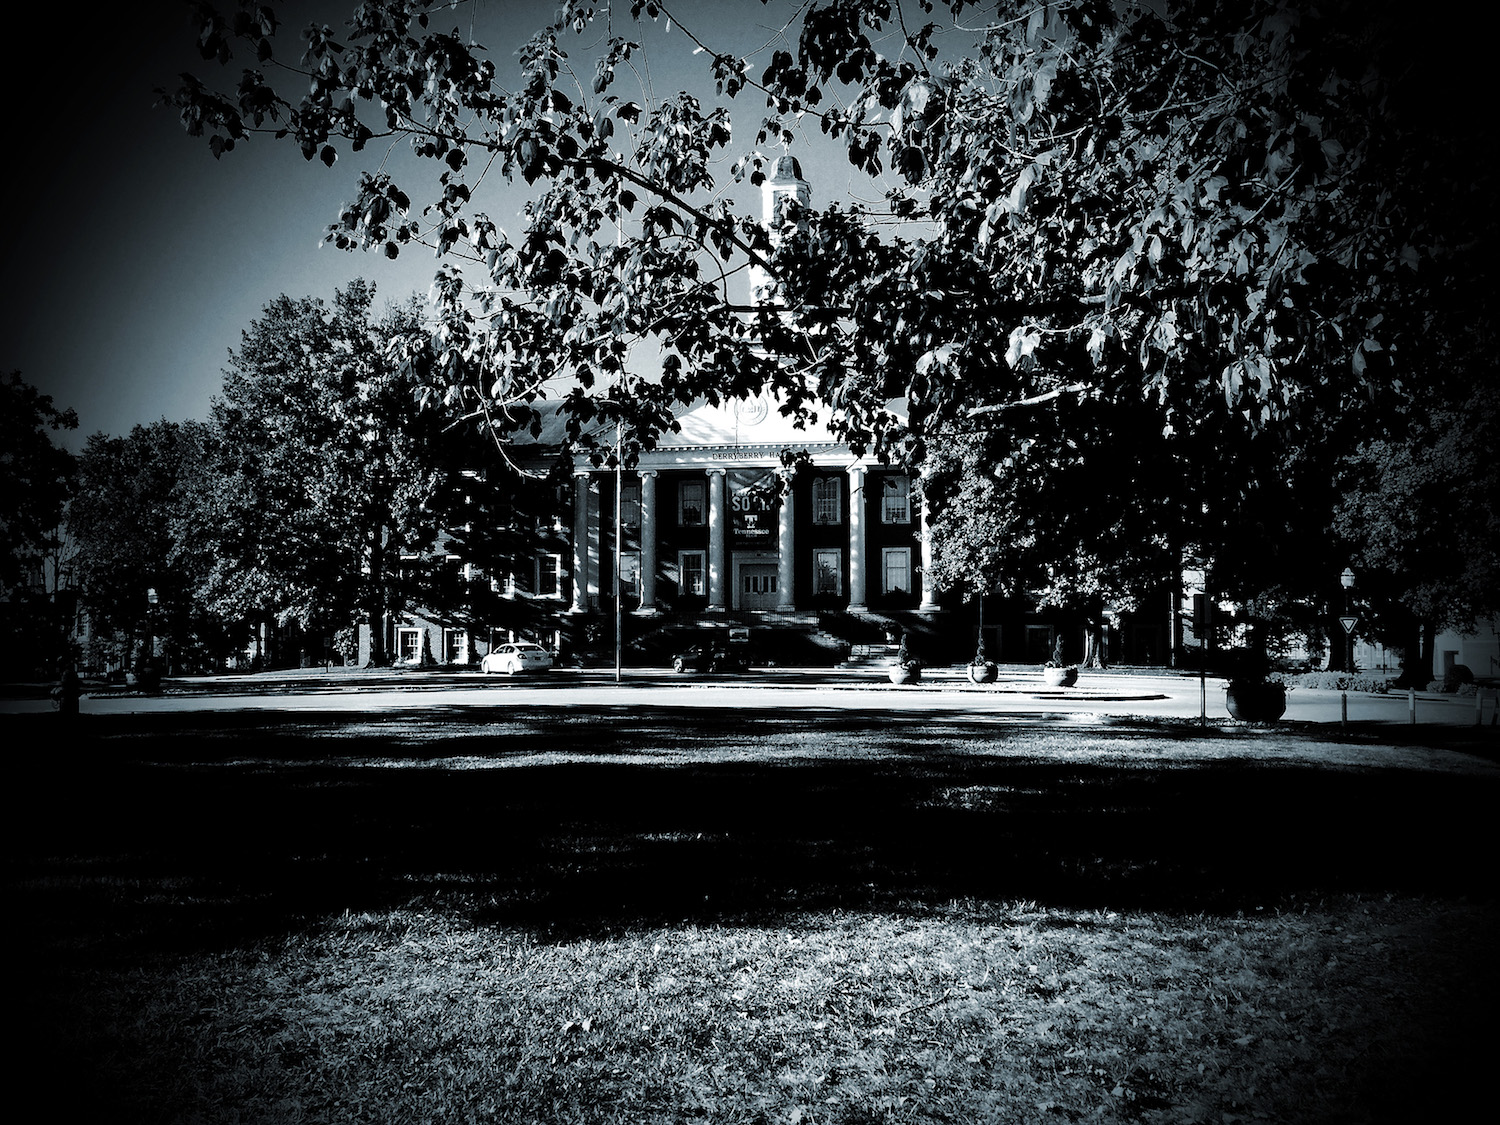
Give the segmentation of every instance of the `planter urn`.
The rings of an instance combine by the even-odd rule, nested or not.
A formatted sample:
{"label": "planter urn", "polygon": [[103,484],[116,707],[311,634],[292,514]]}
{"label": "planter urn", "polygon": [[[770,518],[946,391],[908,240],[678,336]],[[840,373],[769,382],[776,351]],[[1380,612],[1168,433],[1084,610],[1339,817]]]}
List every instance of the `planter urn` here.
{"label": "planter urn", "polygon": [[1270,722],[1279,719],[1286,710],[1286,689],[1283,684],[1266,681],[1231,681],[1226,690],[1226,708],[1231,717],[1245,722]]}
{"label": "planter urn", "polygon": [[1077,683],[1078,675],[1078,669],[1074,667],[1046,667],[1044,671],[1044,678],[1049,687],[1070,687]]}
{"label": "planter urn", "polygon": [[890,666],[888,673],[891,684],[905,684],[919,682],[921,677],[921,670],[919,666],[913,665],[904,665],[898,663]]}
{"label": "planter urn", "polygon": [[977,684],[994,682],[997,678],[998,672],[997,666],[993,661],[971,662],[967,667],[967,674],[970,681]]}

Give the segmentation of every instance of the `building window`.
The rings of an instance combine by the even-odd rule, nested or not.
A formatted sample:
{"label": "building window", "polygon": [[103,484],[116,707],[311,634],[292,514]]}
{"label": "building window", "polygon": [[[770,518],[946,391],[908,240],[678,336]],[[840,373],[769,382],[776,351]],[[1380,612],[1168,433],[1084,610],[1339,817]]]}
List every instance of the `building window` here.
{"label": "building window", "polygon": [[820,549],[814,551],[814,594],[819,595],[841,595],[841,551],[834,549]]}
{"label": "building window", "polygon": [[562,555],[548,552],[538,555],[535,560],[535,572],[536,580],[533,588],[537,597],[557,598],[561,592]]}
{"label": "building window", "polygon": [[621,522],[624,527],[631,528],[639,528],[641,521],[641,488],[639,483],[624,482],[621,488]]}
{"label": "building window", "polygon": [[397,635],[398,659],[403,663],[415,664],[420,662],[422,653],[422,630],[417,628],[398,628]]}
{"label": "building window", "polygon": [[886,595],[907,593],[911,591],[911,548],[883,548],[883,564],[882,591]]}
{"label": "building window", "polygon": [[706,596],[706,562],[705,553],[700,551],[691,552],[682,552],[679,557],[680,577],[680,593],[689,596]]}
{"label": "building window", "polygon": [[812,488],[813,524],[836,525],[841,522],[841,480],[836,477],[814,478]]}
{"label": "building window", "polygon": [[902,475],[884,477],[882,487],[882,522],[888,524],[905,524],[910,522],[909,478]]}
{"label": "building window", "polygon": [[469,635],[467,629],[445,629],[443,633],[444,657],[444,663],[454,665],[462,665],[470,663]]}
{"label": "building window", "polygon": [[679,489],[679,522],[681,526],[702,526],[705,522],[705,482],[700,479],[681,482]]}
{"label": "building window", "polygon": [[622,552],[620,556],[620,588],[622,597],[633,599],[640,599],[640,555],[635,552]]}
{"label": "building window", "polygon": [[510,560],[503,560],[500,565],[500,569],[490,575],[489,582],[489,587],[491,591],[509,599],[517,596],[519,584]]}

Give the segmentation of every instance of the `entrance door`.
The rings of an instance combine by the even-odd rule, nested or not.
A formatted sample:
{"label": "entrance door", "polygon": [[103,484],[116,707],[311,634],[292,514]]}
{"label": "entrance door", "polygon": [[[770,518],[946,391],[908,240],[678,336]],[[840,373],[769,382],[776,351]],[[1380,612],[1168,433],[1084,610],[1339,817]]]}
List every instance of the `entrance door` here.
{"label": "entrance door", "polygon": [[1026,662],[1032,664],[1043,664],[1051,659],[1054,640],[1054,631],[1052,626],[1038,625],[1026,625]]}
{"label": "entrance door", "polygon": [[779,570],[776,564],[742,564],[739,569],[739,608],[750,610],[766,610],[775,609],[779,602]]}

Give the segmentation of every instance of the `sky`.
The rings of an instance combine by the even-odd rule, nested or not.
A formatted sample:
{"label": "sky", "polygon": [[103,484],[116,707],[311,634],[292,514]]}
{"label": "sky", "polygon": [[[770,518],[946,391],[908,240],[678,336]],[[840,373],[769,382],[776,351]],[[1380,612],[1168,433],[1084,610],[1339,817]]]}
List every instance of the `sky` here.
{"label": "sky", "polygon": [[[171,87],[184,69],[208,79],[219,68],[198,58],[183,0],[146,0],[134,5],[82,8],[97,14],[57,19],[56,9],[32,4],[14,23],[12,63],[3,79],[14,122],[4,186],[7,222],[0,224],[0,371],[14,372],[79,415],[79,430],[58,439],[76,451],[91,433],[124,434],[135,424],[206,417],[240,335],[276,295],[330,297],[356,276],[375,282],[379,300],[426,294],[438,264],[427,250],[409,249],[393,262],[378,253],[349,253],[318,245],[323,230],[354,190],[359,159],[345,151],[333,169],[305,160],[292,142],[257,137],[215,161],[204,138],[188,138],[172,109],[155,107],[156,87]],[[481,0],[476,37],[500,66],[514,65],[514,49],[552,17],[557,0]],[[757,0],[680,0],[683,20],[740,48],[767,41],[771,13]],[[659,92],[682,88],[707,67],[680,35],[658,25],[649,33],[676,49],[651,49],[652,82]],[[853,188],[848,166],[794,148],[812,180],[814,205]],[[278,46],[315,16],[339,28],[356,0],[287,3]],[[517,213],[530,189],[494,180],[476,200],[503,228],[518,229]],[[765,108],[753,92],[738,99],[753,128]],[[401,181],[415,203],[426,202],[420,186],[429,180]],[[734,193],[744,205],[759,207],[752,188]],[[733,150],[754,140],[740,124]],[[16,65],[29,56],[39,69]]]}

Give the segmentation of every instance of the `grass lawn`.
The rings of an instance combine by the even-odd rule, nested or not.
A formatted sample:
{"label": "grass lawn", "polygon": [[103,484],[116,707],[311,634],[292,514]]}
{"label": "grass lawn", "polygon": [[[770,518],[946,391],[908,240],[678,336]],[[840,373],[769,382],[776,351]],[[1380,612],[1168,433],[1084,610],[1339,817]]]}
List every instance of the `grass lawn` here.
{"label": "grass lawn", "polygon": [[1493,812],[1499,779],[1493,732],[1447,732],[1443,747],[1184,724],[981,723],[942,714],[624,712],[573,710],[404,717],[254,714],[83,717],[76,747],[57,744],[58,716],[13,716],[14,776],[6,851],[9,963],[17,967],[15,1077],[62,1120],[196,1122],[1347,1122],[1447,1120],[1488,1087],[1496,1000]]}

